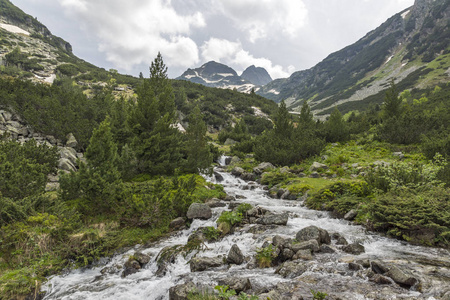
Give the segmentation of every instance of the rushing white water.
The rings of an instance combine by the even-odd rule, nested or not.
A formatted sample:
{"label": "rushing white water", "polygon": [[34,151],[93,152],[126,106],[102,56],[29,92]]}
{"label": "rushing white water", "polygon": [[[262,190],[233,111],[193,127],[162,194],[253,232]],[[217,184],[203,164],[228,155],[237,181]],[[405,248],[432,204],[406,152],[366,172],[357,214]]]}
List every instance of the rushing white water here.
{"label": "rushing white water", "polygon": [[[223,277],[238,277],[251,278],[252,287],[255,290],[289,281],[274,273],[274,268],[248,270],[245,263],[240,266],[234,265],[230,267],[224,266],[213,270],[191,273],[188,262],[191,256],[185,258],[180,255],[175,262],[169,266],[168,271],[164,277],[157,277],[155,273],[157,269],[155,258],[163,247],[187,243],[188,236],[199,227],[216,226],[215,220],[225,208],[213,208],[213,217],[209,220],[194,220],[190,228],[179,232],[167,239],[146,248],[139,245],[125,253],[112,257],[107,264],[97,267],[72,271],[68,274],[51,277],[43,289],[47,293],[44,299],[127,299],[168,299],[168,291],[170,287],[192,280],[193,282],[213,286]],[[357,241],[364,245],[366,252],[357,258],[379,259],[405,265],[427,283],[425,294],[404,289],[396,296],[425,299],[438,299],[432,291],[450,280],[449,264],[450,266],[449,252],[445,250],[415,246],[367,232],[363,227],[353,225],[347,221],[331,218],[326,212],[314,211],[303,207],[301,202],[268,198],[260,185],[243,181],[227,173],[219,171],[224,179],[221,183],[229,196],[244,196],[239,201],[262,207],[276,213],[289,212],[289,220],[286,226],[272,226],[261,234],[251,234],[247,229],[256,225],[246,225],[244,229],[227,236],[219,242],[206,244],[209,249],[197,255],[212,257],[227,254],[233,244],[237,244],[245,256],[253,256],[258,247],[275,235],[293,238],[300,229],[313,224],[332,233],[338,232],[350,242]],[[339,281],[346,285],[351,280],[357,285],[367,283],[367,279],[343,274],[347,271],[346,254],[323,254],[323,264],[319,258],[314,265],[304,276],[315,276],[322,279],[323,283]],[[137,273],[121,278],[122,265],[137,250],[152,256],[152,261]],[[420,264],[416,261],[438,260],[448,263],[446,267]],[[354,291],[343,295],[343,299],[369,299]],[[105,267],[116,268],[116,273],[102,275],[100,271]],[[242,188],[251,185],[249,189]],[[392,299],[399,299],[394,295]]]}

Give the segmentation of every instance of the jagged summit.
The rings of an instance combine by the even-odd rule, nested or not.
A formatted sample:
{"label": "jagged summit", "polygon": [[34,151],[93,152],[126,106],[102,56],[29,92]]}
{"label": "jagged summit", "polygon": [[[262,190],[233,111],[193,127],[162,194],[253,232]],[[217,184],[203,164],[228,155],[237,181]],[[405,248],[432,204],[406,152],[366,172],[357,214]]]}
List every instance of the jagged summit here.
{"label": "jagged summit", "polygon": [[[214,61],[210,61],[198,68],[193,69],[189,69],[176,79],[181,80],[185,80],[204,85],[210,87],[214,87],[230,89],[236,89],[239,91],[248,93],[253,89],[258,89],[258,86],[263,85],[259,82],[267,82],[271,81],[270,76],[264,68],[257,68],[254,66],[248,68],[243,72],[249,76],[238,76],[236,71],[230,67]],[[266,81],[268,77],[270,80]]]}
{"label": "jagged summit", "polygon": [[263,68],[261,67],[256,67],[253,65],[249,67],[242,73],[241,77],[246,80],[256,85],[265,85],[272,81],[272,79],[268,72]]}

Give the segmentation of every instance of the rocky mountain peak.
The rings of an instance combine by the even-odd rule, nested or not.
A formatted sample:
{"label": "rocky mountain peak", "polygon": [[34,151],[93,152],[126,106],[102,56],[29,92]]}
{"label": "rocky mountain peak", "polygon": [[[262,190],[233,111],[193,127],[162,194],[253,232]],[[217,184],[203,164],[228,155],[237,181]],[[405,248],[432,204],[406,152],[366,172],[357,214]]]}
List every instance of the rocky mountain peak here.
{"label": "rocky mountain peak", "polygon": [[249,67],[242,73],[241,77],[246,80],[256,85],[265,85],[272,81],[272,79],[268,72],[263,68],[261,67],[256,67],[253,65]]}

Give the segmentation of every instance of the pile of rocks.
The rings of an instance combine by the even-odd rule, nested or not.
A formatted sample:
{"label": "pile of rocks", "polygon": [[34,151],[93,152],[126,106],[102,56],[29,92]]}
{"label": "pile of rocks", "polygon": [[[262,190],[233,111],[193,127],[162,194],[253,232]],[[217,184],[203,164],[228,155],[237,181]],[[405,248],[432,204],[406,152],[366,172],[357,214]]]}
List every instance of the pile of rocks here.
{"label": "pile of rocks", "polygon": [[[0,135],[5,135],[7,138],[18,141],[20,143],[24,143],[30,140],[35,140],[40,145],[45,145],[49,147],[57,147],[59,151],[60,155],[58,166],[59,171],[65,172],[76,171],[78,168],[78,161],[84,161],[83,153],[76,150],[78,147],[78,142],[72,133],[68,134],[65,144],[60,140],[51,135],[47,135],[36,132],[30,126],[25,123],[19,115],[4,110],[0,110]],[[47,192],[59,188],[59,172],[56,174],[48,174],[48,183],[46,187]]]}

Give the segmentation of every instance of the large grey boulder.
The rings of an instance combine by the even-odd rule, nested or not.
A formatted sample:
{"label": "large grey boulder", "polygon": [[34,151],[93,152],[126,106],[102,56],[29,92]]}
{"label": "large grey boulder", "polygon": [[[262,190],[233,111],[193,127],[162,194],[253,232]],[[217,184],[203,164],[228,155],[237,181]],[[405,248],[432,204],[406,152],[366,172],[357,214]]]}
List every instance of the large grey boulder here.
{"label": "large grey boulder", "polygon": [[169,300],[187,300],[190,293],[194,293],[198,291],[198,290],[195,284],[191,282],[174,286],[169,289]]}
{"label": "large grey boulder", "polygon": [[391,278],[397,283],[402,286],[410,287],[414,285],[418,282],[418,279],[407,273],[396,266],[391,266],[389,270],[385,275]]}
{"label": "large grey boulder", "polygon": [[292,243],[290,246],[291,249],[296,253],[301,250],[310,250],[313,252],[318,252],[320,248],[319,245],[318,241],[314,239],[310,239],[312,240],[305,241],[298,243]]}
{"label": "large grey boulder", "polygon": [[169,227],[170,229],[175,230],[181,229],[185,227],[185,222],[184,218],[180,217],[178,217],[170,222]]}
{"label": "large grey boulder", "polygon": [[65,158],[60,158],[58,162],[58,168],[65,171],[76,171],[76,167],[75,166],[69,159]]}
{"label": "large grey boulder", "polygon": [[1,113],[3,117],[5,122],[12,120],[12,113],[5,111],[1,111]]}
{"label": "large grey boulder", "polygon": [[244,169],[243,169],[240,167],[234,167],[231,172],[231,174],[238,177],[245,172]]}
{"label": "large grey boulder", "polygon": [[298,233],[297,231],[296,237],[297,241],[308,241],[313,239],[317,241],[319,245],[322,244],[329,244],[331,243],[331,239],[329,233],[325,230],[312,225],[301,229]]}
{"label": "large grey boulder", "polygon": [[204,271],[208,269],[222,266],[224,263],[224,261],[222,257],[195,257],[191,259],[190,264],[190,268],[191,272],[193,272]]}
{"label": "large grey boulder", "polygon": [[328,166],[324,164],[317,162],[313,162],[313,163],[310,167],[310,172],[313,172],[318,170],[319,169],[328,169]]}
{"label": "large grey boulder", "polygon": [[215,172],[213,173],[215,178],[217,182],[220,182],[224,180],[223,176],[219,173],[217,172]]}
{"label": "large grey boulder", "polygon": [[187,214],[187,218],[190,219],[208,219],[212,217],[212,211],[210,207],[206,204],[202,203],[192,203],[189,208]]}
{"label": "large grey boulder", "polygon": [[353,209],[351,210],[345,214],[344,219],[350,221],[352,221],[357,215],[357,211]]}
{"label": "large grey boulder", "polygon": [[266,170],[273,169],[274,167],[271,163],[267,162],[262,162],[264,163],[260,163],[257,167],[253,168],[253,171],[254,173],[259,175],[266,171]]}
{"label": "large grey boulder", "polygon": [[71,161],[73,165],[76,165],[78,157],[77,158],[77,153],[75,149],[68,147],[63,147],[59,149],[60,153],[60,157],[63,158],[67,159]]}
{"label": "large grey boulder", "polygon": [[233,244],[233,245],[228,253],[227,259],[227,263],[231,264],[235,264],[239,265],[243,263],[244,261],[244,256],[241,251],[239,247],[235,244]]}
{"label": "large grey boulder", "polygon": [[365,252],[365,250],[364,246],[358,243],[353,243],[348,245],[347,245],[342,248],[342,249],[344,252],[356,255],[358,255]]}
{"label": "large grey boulder", "polygon": [[301,275],[305,272],[307,271],[307,266],[304,261],[299,260],[295,260],[297,261],[289,261],[284,263],[279,267],[276,269],[275,273],[280,275],[284,278],[293,278],[297,277]]}
{"label": "large grey boulder", "polygon": [[150,262],[151,257],[148,255],[141,252],[135,252],[133,255],[133,256],[138,263],[142,266]]}
{"label": "large grey boulder", "polygon": [[257,224],[270,225],[286,225],[288,221],[288,215],[286,214],[272,214],[268,215],[265,215],[257,220],[256,222]]}
{"label": "large grey boulder", "polygon": [[70,132],[67,136],[67,140],[66,145],[67,147],[76,148],[78,144],[78,143],[73,134],[71,133]]}
{"label": "large grey boulder", "polygon": [[219,199],[215,198],[214,198],[207,200],[206,203],[210,208],[225,207],[227,204]]}
{"label": "large grey boulder", "polygon": [[240,178],[246,181],[255,181],[256,179],[256,175],[253,173],[243,172],[240,176]]}
{"label": "large grey boulder", "polygon": [[222,286],[228,286],[229,288],[230,289],[235,290],[237,294],[251,289],[252,287],[249,279],[247,278],[225,277],[227,278],[221,279],[217,283]]}

